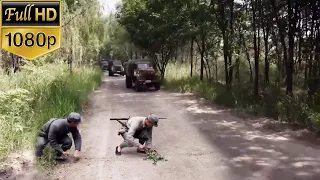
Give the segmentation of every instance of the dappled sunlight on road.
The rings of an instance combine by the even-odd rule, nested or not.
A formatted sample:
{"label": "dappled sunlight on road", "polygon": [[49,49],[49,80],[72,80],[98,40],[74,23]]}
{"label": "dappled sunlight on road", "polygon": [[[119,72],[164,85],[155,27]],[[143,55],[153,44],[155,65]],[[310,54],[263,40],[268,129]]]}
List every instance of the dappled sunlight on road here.
{"label": "dappled sunlight on road", "polygon": [[193,93],[169,93],[169,95],[179,97],[181,97],[193,95]]}
{"label": "dappled sunlight on road", "polygon": [[147,94],[144,94],[140,93],[142,94],[137,94],[133,92],[134,93],[125,93],[113,94],[113,96],[125,97],[136,96],[147,96]]}
{"label": "dappled sunlight on road", "polygon": [[204,113],[217,114],[228,111],[231,111],[229,110],[215,110],[211,108],[206,108],[202,109],[197,106],[199,105],[194,105],[189,107],[188,106],[187,111],[189,111],[193,113]]}
{"label": "dappled sunlight on road", "polygon": [[248,135],[244,136],[244,138],[249,140],[253,140],[257,138],[270,140],[275,141],[286,141],[290,140],[288,138],[275,135],[266,135],[260,134],[256,134],[254,135]]}
{"label": "dappled sunlight on road", "polygon": [[[176,99],[175,103],[184,109],[184,111],[192,117],[189,121],[199,132],[203,136],[206,138],[208,143],[214,148],[220,149],[221,153],[229,159],[224,162],[237,173],[243,174],[248,179],[255,179],[263,177],[267,179],[320,179],[320,161],[319,150],[300,144],[289,137],[281,136],[271,132],[267,133],[259,131],[252,126],[247,125],[244,120],[231,114],[231,109],[226,110],[215,106],[208,106],[206,102],[185,96],[179,99],[177,94],[175,94]],[[254,123],[259,123],[257,119]],[[266,120],[262,118],[260,120]]]}

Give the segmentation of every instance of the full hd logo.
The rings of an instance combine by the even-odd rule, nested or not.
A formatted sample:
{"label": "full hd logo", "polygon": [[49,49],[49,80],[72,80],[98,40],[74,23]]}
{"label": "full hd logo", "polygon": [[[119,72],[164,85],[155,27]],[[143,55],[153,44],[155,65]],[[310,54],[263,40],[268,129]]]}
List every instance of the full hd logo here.
{"label": "full hd logo", "polygon": [[32,60],[51,52],[60,48],[61,42],[61,28],[62,30],[61,22],[62,0],[13,0],[2,0],[1,3],[1,43],[1,48],[15,54],[23,57],[27,59]]}

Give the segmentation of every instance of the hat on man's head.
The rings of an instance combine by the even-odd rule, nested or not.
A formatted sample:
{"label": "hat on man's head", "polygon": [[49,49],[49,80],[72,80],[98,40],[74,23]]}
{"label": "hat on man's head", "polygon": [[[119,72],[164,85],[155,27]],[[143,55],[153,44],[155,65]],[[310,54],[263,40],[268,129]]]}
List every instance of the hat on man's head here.
{"label": "hat on man's head", "polygon": [[80,123],[81,122],[81,118],[80,114],[75,112],[71,112],[68,117],[69,118],[67,118],[70,123],[73,123],[71,122],[76,123]]}
{"label": "hat on man's head", "polygon": [[158,126],[158,123],[159,119],[155,114],[151,113],[147,118],[150,122],[151,123],[156,127]]}

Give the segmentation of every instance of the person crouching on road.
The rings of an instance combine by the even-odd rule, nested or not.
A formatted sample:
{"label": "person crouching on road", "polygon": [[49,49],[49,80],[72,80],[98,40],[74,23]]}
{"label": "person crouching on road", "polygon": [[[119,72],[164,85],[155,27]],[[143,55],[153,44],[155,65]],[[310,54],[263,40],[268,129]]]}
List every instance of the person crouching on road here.
{"label": "person crouching on road", "polygon": [[[158,118],[155,114],[150,114],[149,116],[145,117],[138,116],[134,117],[131,117],[127,122],[127,127],[122,127],[119,132],[122,136],[124,140],[120,145],[116,147],[115,154],[117,155],[121,155],[121,152],[123,148],[130,147],[137,147],[137,152],[141,153],[145,153],[145,151],[151,149],[152,141],[152,136],[153,126],[157,127],[159,119]],[[134,141],[134,139],[139,139],[139,143]]]}
{"label": "person crouching on road", "polygon": [[74,157],[79,159],[79,153],[81,150],[82,139],[79,131],[77,127],[80,124],[81,120],[80,114],[73,112],[69,114],[68,118],[64,119],[54,118],[50,119],[47,123],[44,124],[40,130],[39,136],[37,137],[36,154],[37,157],[42,157],[45,146],[49,143],[56,152],[56,160],[63,160],[62,155],[67,156],[69,155],[68,151],[72,145],[72,140],[67,134],[71,132],[75,144],[75,148]]}

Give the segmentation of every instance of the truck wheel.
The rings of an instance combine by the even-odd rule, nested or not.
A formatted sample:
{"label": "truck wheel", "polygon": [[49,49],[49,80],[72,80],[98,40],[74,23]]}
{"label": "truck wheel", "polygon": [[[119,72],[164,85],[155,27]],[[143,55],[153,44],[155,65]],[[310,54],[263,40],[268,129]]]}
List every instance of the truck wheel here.
{"label": "truck wheel", "polygon": [[128,88],[132,88],[132,82],[130,78],[128,77],[126,77],[126,87]]}
{"label": "truck wheel", "polygon": [[141,90],[140,84],[136,81],[135,84],[135,90],[136,92],[140,92]]}
{"label": "truck wheel", "polygon": [[160,83],[156,83],[154,86],[156,91],[160,90]]}

